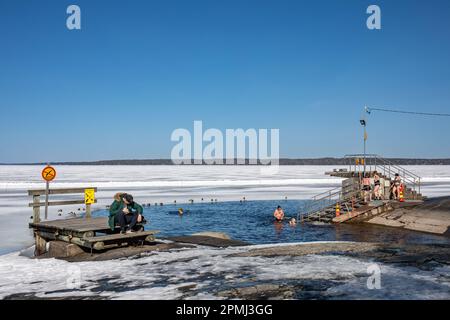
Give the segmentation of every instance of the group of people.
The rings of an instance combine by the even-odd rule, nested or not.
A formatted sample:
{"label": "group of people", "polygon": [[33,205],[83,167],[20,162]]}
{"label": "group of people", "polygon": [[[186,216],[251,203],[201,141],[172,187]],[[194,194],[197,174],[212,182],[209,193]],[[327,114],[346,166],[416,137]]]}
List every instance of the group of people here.
{"label": "group of people", "polygon": [[111,205],[109,211],[109,219],[108,223],[111,230],[115,230],[115,226],[120,226],[120,234],[131,233],[139,231],[137,225],[144,222],[143,211],[143,207],[134,201],[132,194],[122,193],[117,193],[114,197],[114,201]]}
{"label": "group of people", "polygon": [[[131,194],[123,193],[118,193],[114,196],[114,200],[109,209],[109,218],[108,223],[111,230],[115,230],[116,226],[120,226],[120,233],[122,234],[131,233],[139,231],[137,225],[145,222],[143,215],[143,207],[139,204],[135,202]],[[283,222],[285,219],[285,215],[281,206],[278,206],[274,212],[273,216],[277,222]],[[295,218],[289,218],[289,225],[294,226],[298,223]],[[179,215],[184,215],[184,210],[180,207],[177,211]]]}
{"label": "group of people", "polygon": [[386,197],[385,190],[385,181],[381,178],[377,171],[374,171],[373,174],[369,173],[363,173],[361,176],[361,180],[362,190],[364,193],[364,201],[381,200],[388,199],[392,199],[396,200],[400,198],[400,193],[404,187],[400,176],[397,172],[394,178],[389,185],[388,183],[387,187],[389,187],[388,197]]}
{"label": "group of people", "polygon": [[[134,201],[132,194],[118,193],[114,197],[114,201],[110,207],[109,225],[112,230],[119,224],[121,233],[130,233],[139,231],[135,229],[137,225],[144,222],[143,211],[143,207]],[[385,185],[383,180],[380,176],[377,171],[371,173],[365,173],[361,175],[361,180],[362,190],[364,193],[364,201],[381,200],[386,199],[385,192]],[[391,182],[389,190],[389,199],[393,199],[396,200],[400,198],[400,193],[404,187],[400,175],[397,173]],[[285,215],[281,206],[278,206],[273,214],[276,222],[281,222],[285,220]],[[292,226],[296,226],[297,222],[295,218],[290,218],[288,223]],[[181,207],[178,211],[178,215],[183,215],[184,211]]]}

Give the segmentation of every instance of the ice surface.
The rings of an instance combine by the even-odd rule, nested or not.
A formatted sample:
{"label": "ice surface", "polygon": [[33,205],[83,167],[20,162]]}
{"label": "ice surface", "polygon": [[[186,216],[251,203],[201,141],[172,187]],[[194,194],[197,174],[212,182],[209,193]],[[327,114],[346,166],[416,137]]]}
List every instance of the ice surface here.
{"label": "ice surface", "polygon": [[154,253],[137,259],[127,259],[99,262],[70,263],[56,259],[34,260],[15,253],[0,256],[0,298],[4,298],[12,294],[30,294],[42,298],[98,297],[112,299],[175,299],[182,298],[217,299],[219,291],[225,290],[247,284],[272,283],[297,284],[329,281],[329,288],[320,293],[323,298],[338,299],[345,298],[368,299],[381,299],[385,298],[398,299],[448,299],[450,295],[448,274],[450,267],[441,267],[431,271],[424,271],[413,267],[401,268],[395,266],[380,264],[382,289],[378,290],[367,289],[368,268],[373,262],[344,256],[328,255],[310,255],[294,257],[287,256],[267,257],[234,257],[229,255],[246,251],[256,247],[243,247],[220,249],[213,249],[200,246],[196,248]]}
{"label": "ice surface", "polygon": [[[323,293],[326,298],[383,298],[412,299],[449,298],[449,267],[440,267],[431,271],[382,265],[382,290],[367,290],[367,267],[371,262],[343,256],[264,257],[229,257],[229,254],[245,251],[250,248],[215,249],[200,247],[194,249],[155,253],[139,259],[128,259],[100,262],[69,263],[55,259],[37,260],[28,258],[31,248],[23,255],[13,251],[32,245],[32,235],[28,228],[32,211],[28,206],[29,199],[27,189],[45,188],[40,176],[41,166],[0,166],[0,244],[0,288],[0,299],[13,294],[31,294],[41,297],[101,297],[111,299],[170,299],[179,298],[218,299],[217,288],[230,288],[238,286],[248,279],[257,283],[272,282],[333,281],[334,285]],[[193,199],[197,202],[201,199],[238,200],[245,196],[248,200],[306,199],[315,194],[340,185],[342,179],[329,177],[323,174],[335,168],[330,166],[281,166],[278,175],[262,175],[259,167],[226,166],[57,166],[58,176],[51,188],[94,186],[99,188],[97,208],[103,208],[111,202],[113,194],[118,191],[132,192],[138,202],[149,203],[161,202],[172,203],[176,199],[178,204]],[[429,196],[450,195],[450,166],[411,166],[406,168],[423,177],[422,194]],[[67,217],[69,211],[77,211],[78,207],[65,207],[61,218]],[[57,217],[55,208],[51,208],[50,218]]]}
{"label": "ice surface", "polygon": [[[244,196],[249,200],[278,200],[286,198],[293,199],[306,199],[318,193],[340,185],[342,179],[325,176],[325,172],[344,167],[326,166],[280,166],[277,175],[262,175],[259,166],[57,166],[57,179],[51,184],[51,188],[84,187],[91,186],[100,188],[97,194],[98,203],[94,208],[103,208],[110,203],[115,192],[122,191],[133,193],[137,201],[143,203],[170,202],[185,203],[192,199],[197,202],[202,198],[209,199],[214,198],[220,201],[239,200]],[[8,166],[0,166],[0,254],[19,249],[31,244],[32,237],[27,225],[33,212],[28,206],[30,199],[27,194],[27,189],[41,189],[45,187],[40,174],[42,166]],[[422,176],[422,194],[429,196],[450,195],[450,166],[406,166],[405,168]],[[72,211],[81,215],[80,206],[63,207],[62,217],[57,216],[57,208],[50,207],[49,218],[64,218]],[[83,197],[75,195],[71,198]],[[51,199],[60,199],[55,196]]]}

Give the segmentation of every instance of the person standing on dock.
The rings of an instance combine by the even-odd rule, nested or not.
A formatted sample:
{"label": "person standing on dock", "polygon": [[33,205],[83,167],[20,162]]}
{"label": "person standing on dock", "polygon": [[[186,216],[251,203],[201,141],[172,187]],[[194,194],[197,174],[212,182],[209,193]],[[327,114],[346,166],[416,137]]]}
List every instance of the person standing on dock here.
{"label": "person standing on dock", "polygon": [[396,172],[395,177],[392,183],[392,191],[393,199],[395,200],[399,199],[400,195],[400,189],[402,186],[402,180],[399,174],[397,173]]}
{"label": "person standing on dock", "polygon": [[374,194],[375,200],[381,200],[381,181],[380,177],[377,172],[376,170],[374,173]]}
{"label": "person standing on dock", "polygon": [[362,189],[364,194],[364,202],[371,202],[372,200],[371,184],[370,173],[365,173],[362,181],[363,187]]}
{"label": "person standing on dock", "polygon": [[279,222],[283,221],[284,217],[284,212],[282,208],[280,207],[282,206],[278,206],[276,210],[274,212],[274,214],[273,214],[277,222]]}

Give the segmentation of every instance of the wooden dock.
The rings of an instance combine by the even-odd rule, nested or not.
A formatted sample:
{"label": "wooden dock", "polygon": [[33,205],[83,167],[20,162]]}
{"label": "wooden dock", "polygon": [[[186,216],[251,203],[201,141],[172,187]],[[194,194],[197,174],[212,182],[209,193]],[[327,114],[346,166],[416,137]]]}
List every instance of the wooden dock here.
{"label": "wooden dock", "polygon": [[78,218],[46,221],[35,223],[30,223],[29,227],[33,229],[36,237],[36,250],[41,253],[45,251],[45,246],[46,242],[54,240],[62,241],[80,246],[90,250],[104,250],[132,244],[137,244],[145,242],[153,242],[155,239],[155,235],[159,231],[141,231],[125,234],[119,234],[119,226],[113,231],[108,227],[108,217],[100,217],[96,218]]}
{"label": "wooden dock", "polygon": [[[96,203],[95,194],[97,188],[88,187],[90,188],[72,188],[40,190],[29,190],[28,194],[33,197],[33,202],[28,205],[33,208],[33,222],[28,225],[34,231],[36,250],[36,255],[44,254],[47,250],[47,242],[52,241],[61,241],[70,245],[74,245],[91,250],[103,250],[147,242],[154,242],[157,231],[144,231],[144,224],[138,224],[136,229],[142,230],[131,233],[120,234],[120,228],[115,226],[115,230],[111,230],[109,226],[107,217],[103,217],[91,218],[91,204]],[[40,207],[45,206],[54,206],[73,205],[76,204],[84,204],[86,213],[85,218],[78,218],[64,219],[48,221],[41,221],[40,212]],[[48,201],[48,195],[55,195],[84,194],[84,199],[75,200],[53,201]],[[46,202],[41,202],[40,197],[46,194]]]}

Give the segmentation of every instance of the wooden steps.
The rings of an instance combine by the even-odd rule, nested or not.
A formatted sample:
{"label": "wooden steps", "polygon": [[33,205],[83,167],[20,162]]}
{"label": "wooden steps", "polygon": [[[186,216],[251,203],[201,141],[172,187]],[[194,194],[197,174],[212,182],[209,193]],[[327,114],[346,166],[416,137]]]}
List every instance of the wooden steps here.
{"label": "wooden steps", "polygon": [[130,241],[134,243],[143,241],[148,242],[153,242],[155,239],[155,234],[160,231],[154,230],[152,231],[139,231],[131,233],[123,234],[116,234],[100,236],[88,237],[83,239],[87,245],[86,247],[95,249],[96,250],[103,250],[109,248],[120,246],[125,244],[129,245]]}

